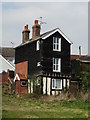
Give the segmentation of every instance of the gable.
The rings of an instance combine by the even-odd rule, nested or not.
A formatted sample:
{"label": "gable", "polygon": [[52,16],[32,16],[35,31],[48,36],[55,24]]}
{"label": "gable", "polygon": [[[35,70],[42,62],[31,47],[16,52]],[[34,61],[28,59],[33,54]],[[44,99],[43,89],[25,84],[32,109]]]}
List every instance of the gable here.
{"label": "gable", "polygon": [[29,44],[31,44],[36,41],[41,39],[44,40],[57,32],[70,44],[73,44],[67,36],[58,28],[54,29],[50,31],[44,33],[40,35],[41,36],[33,40],[32,39],[32,38],[28,40],[28,41],[23,44],[18,45],[20,46],[15,47],[15,49],[26,45]]}
{"label": "gable", "polygon": [[42,36],[42,38],[43,40],[49,37],[57,32],[65,38],[66,41],[67,39],[67,43],[68,41],[71,45],[72,43],[66,35],[58,28],[56,29],[51,32],[48,32],[50,33],[45,35],[47,36]]}

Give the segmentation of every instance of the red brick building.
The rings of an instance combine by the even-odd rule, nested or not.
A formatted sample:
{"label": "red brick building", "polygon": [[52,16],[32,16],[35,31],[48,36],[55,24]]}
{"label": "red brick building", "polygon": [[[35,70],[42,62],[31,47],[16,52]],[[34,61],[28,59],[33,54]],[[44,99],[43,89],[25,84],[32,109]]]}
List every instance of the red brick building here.
{"label": "red brick building", "polygon": [[28,61],[23,61],[25,62],[21,62],[15,65],[15,75],[16,73],[14,80],[15,84],[15,88],[16,94],[23,94],[27,93],[27,73],[28,69],[27,64],[28,66]]}

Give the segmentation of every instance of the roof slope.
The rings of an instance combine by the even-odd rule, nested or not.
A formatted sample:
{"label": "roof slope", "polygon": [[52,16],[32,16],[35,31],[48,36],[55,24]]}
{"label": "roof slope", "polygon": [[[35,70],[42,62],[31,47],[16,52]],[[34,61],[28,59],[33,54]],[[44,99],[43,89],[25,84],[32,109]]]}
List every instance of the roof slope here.
{"label": "roof slope", "polygon": [[9,70],[13,70],[14,72],[15,68],[15,67],[10,64],[1,54],[0,56],[0,73],[4,71],[7,71],[9,68]]}
{"label": "roof slope", "polygon": [[0,47],[0,54],[4,57],[15,57],[15,49],[14,48],[6,47]]}
{"label": "roof slope", "polygon": [[41,36],[35,39],[35,40],[30,39],[26,42],[27,43],[21,44],[18,46],[16,48],[30,43],[36,41],[41,38],[42,39],[44,40],[45,39],[50,36],[56,32],[59,32],[71,45],[72,43],[69,39],[59,28],[56,28],[52,30],[44,33],[40,35]]}
{"label": "roof slope", "polygon": [[86,55],[80,55],[82,56],[76,55],[71,55],[70,58],[70,60],[80,60],[82,62],[90,62],[90,56]]}

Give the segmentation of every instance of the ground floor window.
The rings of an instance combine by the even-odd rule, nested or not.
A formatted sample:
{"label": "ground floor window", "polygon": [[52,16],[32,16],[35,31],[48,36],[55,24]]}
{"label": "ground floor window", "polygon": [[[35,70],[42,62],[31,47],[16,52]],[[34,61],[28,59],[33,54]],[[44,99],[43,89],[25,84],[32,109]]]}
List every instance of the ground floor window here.
{"label": "ground floor window", "polygon": [[21,81],[21,86],[27,86],[27,82],[25,81]]}
{"label": "ground floor window", "polygon": [[52,79],[52,89],[62,89],[62,80],[60,79]]}

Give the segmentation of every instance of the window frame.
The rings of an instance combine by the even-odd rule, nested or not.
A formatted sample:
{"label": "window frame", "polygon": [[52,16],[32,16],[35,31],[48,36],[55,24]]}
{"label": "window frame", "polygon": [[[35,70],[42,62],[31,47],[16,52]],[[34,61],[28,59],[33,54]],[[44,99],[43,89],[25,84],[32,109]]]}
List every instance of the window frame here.
{"label": "window frame", "polygon": [[37,67],[41,66],[41,62],[37,62]]}
{"label": "window frame", "polygon": [[[21,81],[21,82],[21,86],[26,87],[27,85],[27,82],[25,81]],[[26,83],[26,85],[24,85],[22,84],[23,82]]]}
{"label": "window frame", "polygon": [[[61,72],[61,58],[54,58],[53,59],[53,72]],[[57,59],[58,59],[58,64],[57,63]],[[58,68],[57,70],[57,65],[58,67]]]}
{"label": "window frame", "polygon": [[40,50],[40,41],[38,39],[36,42],[36,51]]}
{"label": "window frame", "polygon": [[[53,78],[52,81],[52,89],[58,89],[62,89],[62,79],[57,79]],[[57,82],[55,81],[59,80],[60,82],[60,87],[58,88],[56,86]],[[54,85],[53,83],[54,80]]]}
{"label": "window frame", "polygon": [[[53,37],[53,51],[61,51],[61,38],[55,37]],[[58,46],[58,47],[57,48],[57,46]]]}

